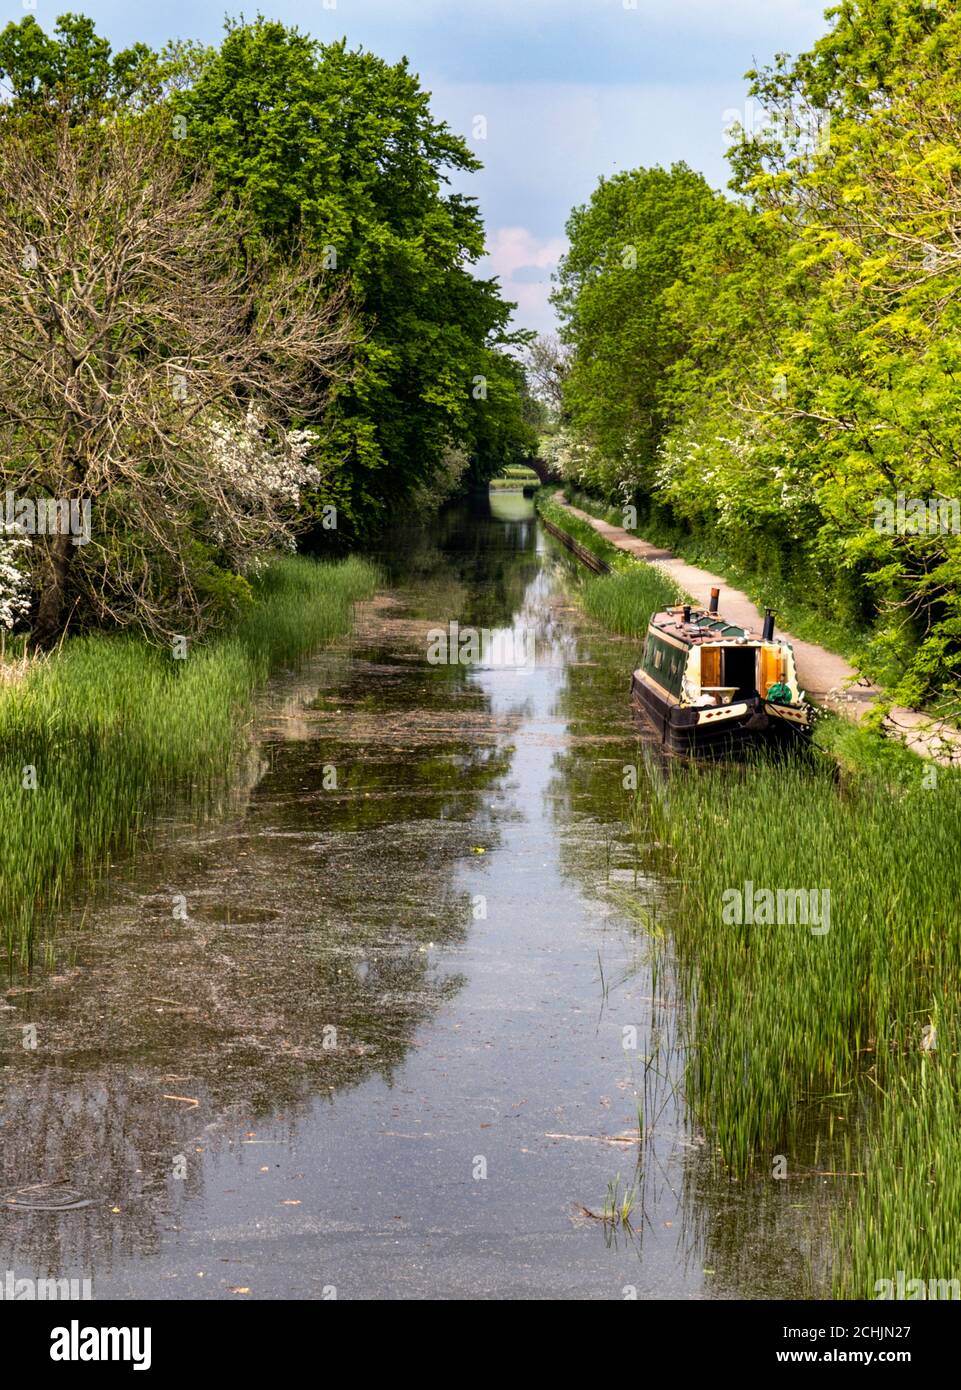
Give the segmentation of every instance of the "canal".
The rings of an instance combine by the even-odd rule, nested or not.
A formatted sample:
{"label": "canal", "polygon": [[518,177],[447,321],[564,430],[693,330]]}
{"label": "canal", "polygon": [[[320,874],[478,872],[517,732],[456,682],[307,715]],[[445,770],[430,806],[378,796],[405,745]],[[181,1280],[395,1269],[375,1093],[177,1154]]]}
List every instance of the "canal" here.
{"label": "canal", "polygon": [[[94,1298],[774,1298],[804,1293],[822,1217],[811,1185],[719,1177],[711,1138],[686,1119],[668,955],[655,969],[645,920],[656,923],[673,886],[651,874],[630,829],[631,771],[655,756],[633,720],[626,696],[634,644],[593,629],[572,600],[573,561],[536,523],[531,502],[512,494],[449,509],[439,519],[395,533],[379,556],[386,582],[347,638],[264,691],[247,755],[219,812],[202,823],[173,808],[132,861],[116,864],[59,927],[54,970],[0,997],[0,1275],[90,1278]],[[447,663],[427,659],[449,622],[504,638],[535,659]],[[630,1194],[628,1225],[601,1220],[610,1193]]]}

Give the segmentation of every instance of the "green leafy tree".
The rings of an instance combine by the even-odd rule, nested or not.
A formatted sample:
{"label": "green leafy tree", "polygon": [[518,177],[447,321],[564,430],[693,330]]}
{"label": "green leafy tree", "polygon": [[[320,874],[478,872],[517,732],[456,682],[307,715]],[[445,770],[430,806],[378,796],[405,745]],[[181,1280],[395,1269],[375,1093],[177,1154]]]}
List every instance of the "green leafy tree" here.
{"label": "green leafy tree", "polygon": [[[0,121],[0,491],[10,509],[1,523],[32,542],[17,563],[31,570],[35,600],[31,626],[34,643],[51,646],[74,618],[136,626],[162,637],[215,624],[250,591],[242,575],[256,570],[265,550],[292,546],[302,491],[324,482],[312,456],[313,432],[287,428],[297,413],[323,413],[324,391],[349,372],[353,327],[320,268],[302,254],[282,264],[266,248],[245,263],[237,254],[237,209],[215,202],[209,172],[196,175],[186,168],[157,113],[139,121],[77,124],[64,112],[54,122]],[[243,242],[252,254],[257,240],[251,232]]]}
{"label": "green leafy tree", "polygon": [[627,473],[648,491],[651,487],[654,459],[666,425],[663,396],[668,371],[683,350],[684,341],[676,321],[666,312],[665,293],[677,278],[684,249],[695,229],[715,216],[717,200],[702,177],[680,163],[668,171],[658,168],[637,170],[601,180],[588,205],[574,209],[566,227],[571,247],[562,261],[553,300],[562,318],[564,339],[575,348],[563,385],[563,402],[571,425],[593,448],[598,462],[589,483],[610,496]]}
{"label": "green leafy tree", "polygon": [[[367,326],[357,378],[336,400],[325,422],[329,450],[346,462],[351,490],[343,505],[358,530],[383,511],[398,507],[441,466],[452,443],[468,448],[476,472],[493,471],[504,453],[528,446],[517,388],[498,351],[512,340],[506,329],[511,307],[501,299],[495,282],[476,279],[470,268],[484,252],[483,228],[474,201],[446,187],[452,171],[474,171],[480,166],[463,141],[431,116],[428,97],[404,61],[391,66],[369,52],[349,51],[344,42],[323,46],[297,30],[261,18],[251,24],[229,24],[222,45],[190,87],[174,97],[174,110],[186,120],[186,143],[214,167],[222,186],[235,191],[253,211],[263,231],[283,246],[299,238],[347,280]],[[491,389],[478,396],[478,380],[486,378]]]}
{"label": "green leafy tree", "polygon": [[166,66],[148,46],[139,43],[114,54],[108,41],[97,34],[92,19],[70,13],[59,16],[52,34],[48,36],[32,15],[17,23],[10,22],[0,34],[0,78],[6,86],[13,108],[19,112],[53,108],[79,119],[155,100],[161,93]]}
{"label": "green leafy tree", "polygon": [[[531,451],[536,441],[517,375],[505,358],[527,335],[507,331],[511,311],[495,281],[479,279],[472,269],[484,251],[483,227],[474,200],[448,188],[452,175],[480,168],[465,143],[431,115],[429,99],[404,61],[394,65],[342,43],[324,46],[296,30],[261,18],[250,24],[229,22],[219,50],[179,41],[156,54],[140,43],[115,55],[89,19],[67,14],[48,36],[31,16],[0,33],[0,74],[10,94],[7,121],[44,111],[67,114],[73,122],[127,119],[149,110],[160,111],[182,158],[213,170],[216,197],[233,197],[243,220],[283,258],[303,254],[322,261],[359,309],[360,330],[351,382],[325,405],[323,425],[319,470],[326,481],[312,506],[334,502],[339,514],[338,536],[371,530],[412,497],[448,489],[451,457],[467,452],[472,477],[489,477],[506,457]],[[238,232],[238,255],[250,256]]]}
{"label": "green leafy tree", "polygon": [[[601,184],[588,208],[571,214],[572,247],[557,296],[575,358],[564,396],[577,437],[567,472],[606,497],[627,486],[650,519],[694,534],[701,553],[713,551],[752,573],[766,592],[793,592],[840,623],[872,672],[907,703],[957,699],[961,683],[961,409],[959,405],[961,269],[961,19],[957,3],[904,0],[846,0],[829,13],[830,29],[809,53],[748,75],[766,119],[736,137],[730,156],[737,203],[717,198],[704,216],[695,197],[673,196],[645,170]],[[631,297],[617,259],[633,243],[651,292]],[[640,226],[658,229],[648,241],[630,230],[645,207],[658,213]]]}
{"label": "green leafy tree", "polygon": [[[961,230],[957,189],[961,162],[961,20],[956,4],[927,5],[921,0],[862,0],[836,8],[831,31],[797,62],[754,74],[754,93],[781,118],[781,141],[742,141],[735,158],[735,180],[760,212],[790,234],[789,260],[809,287],[802,321],[780,337],[789,391],[784,404],[782,438],[803,430],[812,440],[809,477],[820,518],[808,546],[823,564],[847,571],[856,586],[869,592],[877,620],[876,658],[902,670],[898,694],[912,704],[958,688],[961,676],[961,538],[951,529],[961,490],[961,414],[957,393]],[[898,498],[931,505],[927,519],[897,511]],[[815,109],[827,138],[811,142],[808,114]]]}

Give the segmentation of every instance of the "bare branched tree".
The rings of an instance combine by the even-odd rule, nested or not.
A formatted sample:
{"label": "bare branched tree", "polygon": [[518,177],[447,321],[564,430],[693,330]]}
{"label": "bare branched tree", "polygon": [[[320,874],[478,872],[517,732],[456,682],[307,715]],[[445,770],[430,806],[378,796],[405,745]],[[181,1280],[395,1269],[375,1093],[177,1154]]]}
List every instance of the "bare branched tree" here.
{"label": "bare branched tree", "polygon": [[61,506],[61,518],[89,501],[90,535],[38,534],[30,548],[37,595],[32,637],[39,646],[56,640],[76,603],[93,615],[160,634],[201,628],[216,608],[211,574],[246,570],[267,548],[290,543],[301,489],[323,482],[308,460],[313,437],[290,426],[318,420],[330,391],[347,375],[355,329],[341,293],[332,293],[318,267],[301,254],[280,266],[258,245],[238,210],[213,198],[209,177],[187,170],[164,129],[151,117],[71,128],[66,118],[24,131],[11,122],[0,125],[0,447],[7,502],[29,518],[31,501],[48,498]]}
{"label": "bare branched tree", "polygon": [[524,362],[532,394],[546,405],[556,419],[563,410],[563,383],[569,369],[572,349],[560,341],[556,334],[543,334],[535,338],[529,345],[526,351]]}

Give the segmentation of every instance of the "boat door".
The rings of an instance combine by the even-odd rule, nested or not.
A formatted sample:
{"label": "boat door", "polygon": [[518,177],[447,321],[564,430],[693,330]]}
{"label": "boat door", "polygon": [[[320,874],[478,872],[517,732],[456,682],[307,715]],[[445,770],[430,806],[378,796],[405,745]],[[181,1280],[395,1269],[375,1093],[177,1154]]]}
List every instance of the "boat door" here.
{"label": "boat door", "polygon": [[713,689],[722,686],[721,671],[721,650],[716,647],[701,646],[700,651],[700,681],[702,688]]}
{"label": "boat door", "polygon": [[734,700],[747,699],[758,692],[757,649],[749,646],[732,646],[723,648],[723,685],[736,688]]}

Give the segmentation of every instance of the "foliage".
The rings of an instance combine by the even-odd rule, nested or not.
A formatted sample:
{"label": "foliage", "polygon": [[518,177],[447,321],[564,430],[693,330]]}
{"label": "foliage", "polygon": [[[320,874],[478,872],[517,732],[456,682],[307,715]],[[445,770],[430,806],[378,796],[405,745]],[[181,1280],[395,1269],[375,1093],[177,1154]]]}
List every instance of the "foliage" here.
{"label": "foliage", "polygon": [[483,228],[473,199],[445,189],[451,174],[476,171],[479,163],[462,140],[431,115],[428,98],[405,61],[392,65],[342,42],[324,46],[293,28],[260,18],[251,24],[229,22],[223,43],[188,88],[172,96],[173,110],[186,121],[186,145],[215,169],[221,187],[236,192],[253,211],[260,229],[283,248],[301,240],[347,280],[366,327],[357,375],[325,415],[326,450],[347,467],[350,488],[342,503],[347,518],[360,532],[424,483],[428,484],[452,444],[468,449],[475,475],[488,478],[505,460],[534,448],[533,433],[522,417],[519,371],[505,351],[510,305],[501,300],[495,282],[477,279],[469,269],[484,252]]}
{"label": "foliage", "polygon": [[[830,12],[831,30],[809,53],[752,74],[752,91],[770,117],[764,130],[740,133],[730,155],[737,202],[716,199],[709,217],[683,200],[672,205],[687,223],[671,283],[643,305],[630,303],[605,265],[638,224],[629,200],[602,181],[590,210],[573,213],[571,265],[579,269],[558,300],[575,353],[570,399],[574,433],[591,458],[569,466],[566,475],[610,502],[621,482],[637,502],[639,518],[716,536],[716,547],[755,572],[788,576],[797,593],[812,585],[847,624],[874,630],[864,658],[868,672],[891,680],[897,698],[912,705],[957,694],[961,679],[961,536],[956,525],[961,419],[956,380],[959,367],[961,108],[961,16],[956,5],[929,6],[921,0],[847,0]],[[627,375],[653,332],[661,354],[645,354],[640,379],[651,428],[640,428]],[[904,503],[931,503],[933,519],[913,525],[903,517]],[[645,189],[651,171],[638,171],[621,182]],[[653,221],[655,252],[670,243]]]}
{"label": "foliage", "polygon": [[589,523],[555,501],[551,489],[543,489],[537,495],[535,504],[538,514],[567,534],[612,568],[624,567],[631,562],[624,552],[600,535]]}
{"label": "foliage", "polygon": [[13,108],[22,112],[52,108],[75,119],[91,118],[152,99],[161,91],[163,65],[146,45],[139,43],[114,54],[108,41],[96,33],[92,19],[69,13],[58,17],[52,35],[47,35],[33,16],[26,16],[19,24],[11,21],[0,34],[0,74],[5,78]]}
{"label": "foliage", "polygon": [[46,537],[31,552],[33,636],[41,645],[57,640],[66,621],[134,624],[163,636],[223,621],[247,593],[243,575],[265,546],[284,545],[309,525],[315,549],[369,534],[406,506],[424,507],[534,451],[541,412],[514,352],[528,336],[507,331],[512,306],[472,270],[485,248],[475,200],[448,187],[451,178],[481,167],[464,142],[430,114],[429,97],[409,68],[336,43],[327,46],[271,20],[229,22],[219,50],[179,41],[157,53],[140,43],[115,54],[88,18],[67,14],[48,36],[31,15],[0,32],[0,75],[10,95],[0,114],[0,387],[6,483],[31,496],[93,503],[96,539],[83,547]]}
{"label": "foliage", "polygon": [[549,420],[555,421],[561,416],[564,406],[563,394],[564,384],[569,370],[572,352],[569,345],[561,342],[555,333],[536,335],[527,345],[524,356],[525,366],[533,395],[544,405]]}
{"label": "foliage", "polygon": [[574,347],[561,387],[564,410],[577,435],[590,445],[592,452],[590,486],[605,495],[613,492],[629,466],[634,484],[648,488],[655,455],[665,424],[661,395],[662,378],[683,347],[683,339],[666,312],[664,293],[678,277],[684,248],[697,226],[714,216],[716,200],[703,178],[680,163],[671,169],[638,170],[601,180],[588,205],[573,210],[566,228],[571,247],[561,262],[553,300],[564,321],[563,339]]}
{"label": "foliage", "polygon": [[0,524],[0,628],[10,630],[28,613],[30,605],[29,577],[23,563],[24,552],[31,547],[30,537],[22,533],[15,523],[9,525],[4,519]]}
{"label": "foliage", "polygon": [[295,411],[322,410],[331,382],[346,376],[352,331],[341,300],[306,253],[283,265],[247,237],[245,262],[237,256],[239,216],[212,198],[210,178],[190,175],[156,118],[94,126],[53,118],[0,123],[0,435],[3,483],[14,501],[14,519],[37,538],[29,553],[38,597],[32,636],[42,646],[58,639],[71,612],[155,632],[194,631],[224,616],[204,579],[212,570],[240,574],[263,549],[292,544],[301,492],[323,476],[305,457],[317,445],[314,434],[287,429]]}
{"label": "foliage", "polygon": [[[823,729],[877,746],[848,759],[760,760],[743,767],[676,767],[639,788],[634,815],[636,833],[658,875],[674,884],[670,934],[654,943],[666,959],[659,975],[673,981],[687,1062],[686,1093],[694,1118],[715,1136],[721,1160],[736,1177],[770,1171],[772,1154],[786,1155],[789,1177],[814,1167],[860,1175],[837,1217],[835,1284],[840,1297],[872,1297],[875,1280],[900,1268],[922,1277],[956,1274],[959,1252],[957,1225],[944,1217],[957,1196],[959,1093],[953,1066],[960,1020],[955,983],[961,961],[957,934],[945,929],[943,898],[961,890],[951,839],[961,796],[961,778],[941,771],[937,781],[910,755],[859,731],[833,730],[827,720]],[[814,930],[800,918],[767,923],[723,912],[730,895],[790,885],[819,893],[822,914]]]}

